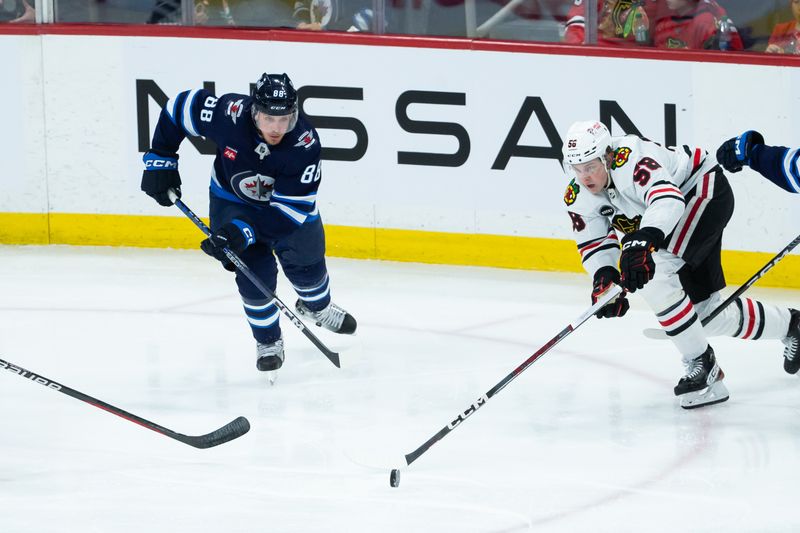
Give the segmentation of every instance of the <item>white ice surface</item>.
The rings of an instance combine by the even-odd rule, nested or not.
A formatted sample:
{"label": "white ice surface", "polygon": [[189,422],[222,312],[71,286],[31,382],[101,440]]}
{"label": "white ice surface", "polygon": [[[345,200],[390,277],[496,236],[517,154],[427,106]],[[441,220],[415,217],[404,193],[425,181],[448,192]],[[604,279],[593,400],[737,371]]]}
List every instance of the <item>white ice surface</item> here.
{"label": "white ice surface", "polygon": [[[283,320],[288,359],[272,389],[255,368],[255,349],[231,276],[201,253],[193,251],[0,246],[0,357],[177,432],[202,435],[243,414],[253,429],[242,438],[209,450],[195,449],[5,371],[0,374],[0,532],[488,532],[799,531],[796,507],[800,469],[800,381],[783,372],[779,342],[713,341],[732,396],[727,403],[692,411],[680,410],[671,390],[681,373],[680,359],[669,342],[644,339],[640,331],[657,323],[637,296],[628,317],[611,321],[591,319],[401,473],[400,488],[389,488],[389,470],[404,465],[403,456],[420,446],[587,308],[589,278],[580,275],[329,259],[334,300],[359,319],[358,336],[344,337],[313,329],[324,342],[341,353],[342,369],[335,369],[287,320]],[[756,288],[751,293],[771,303],[800,306],[800,293]],[[278,295],[291,306],[296,299],[282,277]]]}

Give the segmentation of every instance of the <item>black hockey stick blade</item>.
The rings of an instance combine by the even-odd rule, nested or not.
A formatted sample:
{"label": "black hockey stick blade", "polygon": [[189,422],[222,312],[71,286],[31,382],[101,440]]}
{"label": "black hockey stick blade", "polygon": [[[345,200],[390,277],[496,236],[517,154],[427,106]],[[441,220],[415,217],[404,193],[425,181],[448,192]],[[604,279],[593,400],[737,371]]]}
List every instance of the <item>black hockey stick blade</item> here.
{"label": "black hockey stick blade", "polygon": [[249,421],[245,417],[241,416],[224,426],[208,434],[197,436],[188,436],[177,433],[171,436],[179,441],[199,449],[204,449],[214,447],[225,443],[235,439],[247,433],[250,429]]}
{"label": "black hockey stick blade", "polygon": [[408,467],[436,443],[448,434],[484,405],[530,366],[565,338],[573,332],[603,307],[622,293],[623,289],[615,285],[609,289],[590,307],[586,310],[575,320],[569,324],[499,382],[446,425],[424,443],[411,453],[404,455]]}
{"label": "black hockey stick blade", "polygon": [[[340,358],[338,353],[331,350],[309,330],[299,317],[274,294],[250,269],[236,253],[224,247],[223,251],[228,259],[233,263],[238,270],[249,279],[252,284],[268,298],[272,299],[281,312],[289,318],[294,326],[298,328],[329,360],[335,367],[340,368]],[[187,206],[179,198],[171,188],[168,192],[170,198],[175,204],[205,235],[210,236],[211,232],[209,227]]]}
{"label": "black hockey stick blade", "polygon": [[235,439],[247,433],[250,428],[249,421],[244,417],[239,417],[222,427],[205,435],[195,436],[187,436],[164,427],[59,383],[7,361],[0,359],[0,367],[29,380],[99,408],[131,422],[193,447],[201,449],[211,448]]}

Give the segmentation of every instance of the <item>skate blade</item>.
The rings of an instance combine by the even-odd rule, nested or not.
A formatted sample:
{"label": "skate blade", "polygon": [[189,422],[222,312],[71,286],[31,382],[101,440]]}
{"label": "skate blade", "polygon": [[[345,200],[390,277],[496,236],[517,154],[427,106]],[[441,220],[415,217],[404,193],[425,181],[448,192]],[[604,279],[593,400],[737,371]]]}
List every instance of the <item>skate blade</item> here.
{"label": "skate blade", "polygon": [[270,386],[274,386],[278,376],[277,374],[277,370],[273,370],[271,371],[267,371],[265,372],[268,382]]}
{"label": "skate blade", "polygon": [[681,396],[680,404],[683,409],[692,409],[724,402],[729,399],[729,392],[723,382],[717,381],[710,386],[698,391],[688,393]]}

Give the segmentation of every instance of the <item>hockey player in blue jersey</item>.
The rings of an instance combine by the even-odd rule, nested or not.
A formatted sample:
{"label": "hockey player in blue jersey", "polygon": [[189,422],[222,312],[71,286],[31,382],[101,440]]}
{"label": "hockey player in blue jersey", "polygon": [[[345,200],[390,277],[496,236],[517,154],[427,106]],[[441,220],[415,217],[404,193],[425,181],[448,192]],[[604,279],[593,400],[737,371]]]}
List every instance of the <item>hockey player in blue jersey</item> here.
{"label": "hockey player in blue jersey", "polygon": [[[181,181],[178,169],[178,147],[186,136],[203,136],[215,142],[217,147],[210,183],[210,216],[212,235],[200,244],[204,252],[220,261],[227,270],[236,271],[222,251],[226,247],[238,254],[273,293],[277,282],[277,259],[299,297],[295,305],[297,313],[336,333],[353,334],[357,326],[354,317],[332,302],[326,265],[324,229],[316,204],[317,191],[322,174],[320,141],[315,129],[298,110],[297,94],[287,74],[263,74],[256,83],[252,96],[230,93],[218,97],[205,90],[183,91],[170,100],[161,112],[150,149],[143,157],[145,165],[141,189],[163,206],[173,205],[166,192],[173,188],[179,197]],[[285,356],[277,306],[263,295],[245,276],[237,272],[236,280],[246,316],[257,344],[257,369],[273,373],[282,366]]]}
{"label": "hockey player in blue jersey", "polygon": [[800,148],[791,149],[783,146],[766,146],[763,136],[758,132],[750,130],[724,142],[717,151],[717,160],[725,169],[731,172],[739,172],[745,164],[755,170],[780,187],[792,193],[800,193]]}

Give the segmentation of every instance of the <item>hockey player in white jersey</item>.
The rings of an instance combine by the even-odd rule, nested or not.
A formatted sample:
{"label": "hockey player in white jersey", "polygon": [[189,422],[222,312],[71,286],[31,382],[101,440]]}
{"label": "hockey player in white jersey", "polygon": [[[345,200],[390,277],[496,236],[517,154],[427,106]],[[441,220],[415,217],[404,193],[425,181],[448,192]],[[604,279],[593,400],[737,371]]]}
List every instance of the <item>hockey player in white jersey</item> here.
{"label": "hockey player in white jersey", "polygon": [[[639,291],[682,356],[685,373],[673,390],[683,407],[688,409],[725,401],[730,396],[723,382],[724,375],[707,340],[708,336],[723,335],[746,339],[781,339],[784,343],[784,369],[794,375],[800,368],[800,312],[767,304],[744,297],[730,305],[704,328],[700,321],[723,301],[719,292],[725,285],[720,256],[723,231],[733,212],[734,200],[729,184],[715,158],[702,149],[687,146],[668,148],[634,135],[612,138],[605,124],[590,121],[574,123],[568,130],[563,148],[565,171],[570,179],[564,198],[584,267],[593,279],[593,302],[615,282],[630,292]],[[600,311],[598,317],[622,317],[630,307],[624,294]]]}

